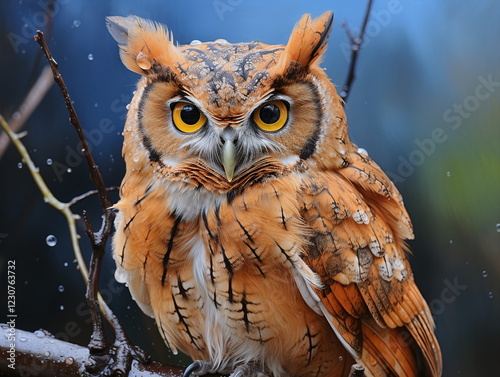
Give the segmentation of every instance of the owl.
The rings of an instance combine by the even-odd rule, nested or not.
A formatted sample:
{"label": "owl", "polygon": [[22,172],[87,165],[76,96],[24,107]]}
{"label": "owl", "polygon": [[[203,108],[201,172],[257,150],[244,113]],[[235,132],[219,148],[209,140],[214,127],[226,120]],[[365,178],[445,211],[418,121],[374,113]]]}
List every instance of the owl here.
{"label": "owl", "polygon": [[186,374],[222,373],[237,377],[262,375],[270,377],[346,377],[354,363],[362,364],[368,377],[397,376],[441,376],[441,355],[430,310],[415,283],[406,254],[405,240],[413,237],[412,226],[398,190],[377,165],[350,140],[342,101],[319,62],[326,48],[334,17],[329,11],[314,19],[305,14],[294,28],[286,45],[269,45],[261,42],[231,43],[221,39],[210,42],[193,41],[190,45],[178,46],[165,26],[134,16],[107,18],[107,27],[119,46],[123,65],[142,76],[130,104],[124,130],[123,154],[127,170],[121,186],[113,245],[117,281],[127,283],[131,294],[145,314],[153,317],[166,344],[175,354],[180,350],[194,359]]}

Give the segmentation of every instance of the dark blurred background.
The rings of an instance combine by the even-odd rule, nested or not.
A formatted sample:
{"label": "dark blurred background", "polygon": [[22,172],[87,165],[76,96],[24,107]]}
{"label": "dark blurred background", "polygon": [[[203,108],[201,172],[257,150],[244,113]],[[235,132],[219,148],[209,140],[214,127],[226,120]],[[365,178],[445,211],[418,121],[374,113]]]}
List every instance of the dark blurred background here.
{"label": "dark blurred background", "polygon": [[[382,166],[401,191],[415,227],[416,239],[410,242],[415,277],[434,314],[444,358],[444,376],[485,376],[500,368],[500,308],[499,304],[500,238],[500,2],[465,0],[445,1],[375,0],[347,109],[351,138]],[[166,1],[0,0],[0,113],[7,119],[11,118],[46,63],[32,37],[37,28],[45,31],[51,49],[63,75],[108,187],[120,184],[124,171],[121,149],[124,115],[138,77],[120,63],[117,45],[106,30],[104,16],[134,14],[167,24],[180,44],[224,38],[232,42],[259,40],[269,43],[285,43],[296,21],[306,12],[316,16],[327,10],[334,10],[336,23],[323,64],[335,84],[342,85],[348,69],[349,41],[339,22],[346,21],[353,33],[360,29],[367,1],[278,1],[232,0]],[[84,285],[76,266],[64,217],[44,202],[18,152],[11,145],[0,160],[0,312],[4,323],[7,315],[6,282],[7,260],[16,260],[16,294],[17,328],[33,331],[43,327],[62,339],[86,345],[91,331],[89,312],[84,303]],[[29,134],[22,139],[54,195],[64,202],[93,188],[86,165],[82,161],[75,132],[67,122],[68,116],[61,96],[55,84],[24,126]],[[170,355],[159,336],[153,321],[141,313],[125,288],[113,280],[114,263],[108,252],[101,280],[103,294],[130,334],[132,340],[162,362],[183,363],[187,361]],[[95,228],[100,226],[100,209],[96,196],[74,206],[76,214],[88,209]],[[79,222],[82,249],[86,260],[89,256],[89,243]]]}

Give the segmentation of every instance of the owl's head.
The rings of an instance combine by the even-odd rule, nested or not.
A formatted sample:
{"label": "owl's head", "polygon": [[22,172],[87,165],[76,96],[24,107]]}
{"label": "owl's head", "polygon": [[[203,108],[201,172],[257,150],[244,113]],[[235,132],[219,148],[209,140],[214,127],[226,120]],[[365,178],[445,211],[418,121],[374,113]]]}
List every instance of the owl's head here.
{"label": "owl's head", "polygon": [[334,169],[347,163],[349,153],[355,149],[349,141],[341,100],[319,63],[322,54],[325,50],[332,26],[333,15],[329,11],[314,19],[305,14],[293,29],[287,45],[269,45],[259,42],[231,44],[224,40],[202,43],[194,40],[190,45],[177,46],[173,42],[173,37],[164,26],[135,16],[107,18],[108,29],[119,45],[121,58],[127,68],[142,75],[129,112],[125,129],[125,145],[134,144],[143,150],[148,164],[165,177],[204,186],[209,190],[226,192],[241,186],[313,166]]}

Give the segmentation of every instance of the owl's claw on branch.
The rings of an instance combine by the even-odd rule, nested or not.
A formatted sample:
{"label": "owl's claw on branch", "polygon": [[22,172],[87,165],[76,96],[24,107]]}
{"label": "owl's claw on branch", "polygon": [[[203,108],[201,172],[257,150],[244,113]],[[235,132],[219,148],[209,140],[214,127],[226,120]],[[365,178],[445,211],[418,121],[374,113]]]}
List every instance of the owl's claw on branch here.
{"label": "owl's claw on branch", "polygon": [[213,372],[212,369],[214,364],[208,361],[198,360],[196,360],[188,366],[185,370],[183,374],[183,377],[190,377],[191,375],[200,376]]}
{"label": "owl's claw on branch", "polygon": [[353,377],[364,377],[366,376],[364,372],[366,372],[365,371],[364,367],[360,364],[354,364],[351,366],[350,375],[348,376]]}
{"label": "owl's claw on branch", "polygon": [[213,363],[209,361],[196,360],[186,368],[183,377],[200,376],[211,373],[229,374],[229,377],[268,377],[268,376],[257,363],[250,363],[243,365],[237,366],[232,372],[225,370],[218,370],[214,369]]}
{"label": "owl's claw on branch", "polygon": [[142,364],[147,364],[150,358],[143,350],[133,345],[127,340],[116,340],[113,345],[110,346],[106,353],[102,354],[93,354],[90,358],[91,361],[86,365],[86,370],[91,373],[99,373],[99,376],[127,376],[131,368],[132,362],[135,360]]}
{"label": "owl's claw on branch", "polygon": [[262,369],[262,367],[255,363],[251,363],[249,364],[241,365],[236,368],[230,375],[229,377],[268,377],[268,376]]}

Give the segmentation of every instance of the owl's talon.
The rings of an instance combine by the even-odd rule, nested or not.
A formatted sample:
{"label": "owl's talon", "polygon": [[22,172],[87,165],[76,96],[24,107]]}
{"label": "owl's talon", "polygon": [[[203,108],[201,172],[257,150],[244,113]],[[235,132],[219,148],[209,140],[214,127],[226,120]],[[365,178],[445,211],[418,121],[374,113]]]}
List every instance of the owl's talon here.
{"label": "owl's talon", "polygon": [[196,360],[188,366],[185,370],[183,374],[183,377],[190,377],[192,374],[196,376],[200,376],[213,372],[212,369],[213,365],[211,362],[207,361],[200,360]]}
{"label": "owl's talon", "polygon": [[234,371],[231,373],[229,377],[268,377],[268,374],[262,370],[262,367],[257,364],[258,363],[251,363],[247,364],[236,367]]}

